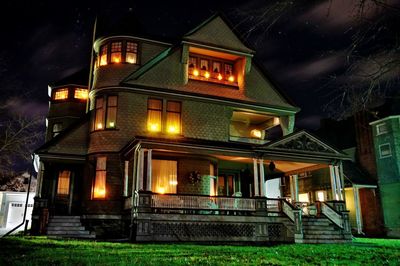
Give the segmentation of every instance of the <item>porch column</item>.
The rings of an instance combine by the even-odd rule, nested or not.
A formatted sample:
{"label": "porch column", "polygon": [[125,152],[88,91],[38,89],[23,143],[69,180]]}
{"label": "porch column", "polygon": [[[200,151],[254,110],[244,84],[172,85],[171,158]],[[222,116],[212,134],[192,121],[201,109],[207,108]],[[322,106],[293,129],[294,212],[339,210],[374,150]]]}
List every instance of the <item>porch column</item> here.
{"label": "porch column", "polygon": [[253,158],[253,167],[254,177],[253,175],[254,179],[254,196],[259,196],[259,191],[258,176],[258,172],[257,159],[255,158]]}
{"label": "porch column", "polygon": [[344,188],[343,171],[341,165],[342,164],[335,166],[334,165],[336,180],[338,181],[336,181],[339,198],[339,200],[344,200]]}
{"label": "porch column", "polygon": [[147,185],[146,187],[147,191],[151,191],[152,179],[152,149],[149,149],[147,153]]}
{"label": "porch column", "polygon": [[334,165],[329,165],[330,177],[331,181],[332,197],[333,200],[339,200],[339,195],[337,193],[337,186],[336,181],[335,170]]}
{"label": "porch column", "polygon": [[41,198],[42,186],[43,182],[44,166],[43,162],[40,161],[37,174],[37,184],[35,196]]}
{"label": "porch column", "polygon": [[290,178],[290,185],[291,195],[292,201],[297,202],[299,201],[298,184],[298,175],[291,175]]}
{"label": "porch column", "polygon": [[260,195],[261,197],[265,197],[265,188],[264,171],[264,166],[263,159],[259,159],[260,175],[259,173],[260,183]]}
{"label": "porch column", "polygon": [[144,158],[144,150],[142,149],[140,149],[138,153],[138,159],[137,176],[139,183],[138,191],[139,190],[143,190],[144,188],[143,176]]}

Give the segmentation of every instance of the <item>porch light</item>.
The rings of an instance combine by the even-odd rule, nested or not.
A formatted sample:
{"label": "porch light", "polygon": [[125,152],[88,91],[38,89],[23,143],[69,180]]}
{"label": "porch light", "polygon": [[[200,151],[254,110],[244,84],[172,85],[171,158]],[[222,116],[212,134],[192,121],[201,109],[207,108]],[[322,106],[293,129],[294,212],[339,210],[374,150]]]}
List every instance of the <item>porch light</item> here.
{"label": "porch light", "polygon": [[210,73],[206,71],[204,75],[206,79],[207,77],[207,80],[210,76]]}
{"label": "porch light", "polygon": [[157,132],[160,131],[160,127],[159,124],[155,123],[151,123],[150,125],[149,123],[149,130],[153,132]]}
{"label": "porch light", "polygon": [[228,79],[230,82],[234,82],[235,80],[234,76],[232,75],[231,76],[230,75]]}
{"label": "porch light", "polygon": [[199,77],[199,71],[196,69],[193,70],[193,75],[197,77],[198,75]]}
{"label": "porch light", "polygon": [[262,132],[260,130],[254,129],[250,131],[250,133],[252,137],[259,138],[263,137],[262,136]]}
{"label": "porch light", "polygon": [[221,81],[223,78],[221,74],[218,74],[217,79]]}
{"label": "porch light", "polygon": [[97,128],[98,129],[102,129],[103,127],[102,123],[97,123],[96,129]]}

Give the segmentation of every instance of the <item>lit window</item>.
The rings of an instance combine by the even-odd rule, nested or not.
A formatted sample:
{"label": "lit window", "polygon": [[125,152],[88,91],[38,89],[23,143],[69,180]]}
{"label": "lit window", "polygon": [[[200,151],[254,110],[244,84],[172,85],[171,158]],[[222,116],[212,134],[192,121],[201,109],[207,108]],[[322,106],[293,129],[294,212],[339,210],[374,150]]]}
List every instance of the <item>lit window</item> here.
{"label": "lit window", "polygon": [[179,134],[181,131],[181,102],[169,101],[167,103],[167,132],[171,134]]}
{"label": "lit window", "polygon": [[200,62],[200,69],[203,71],[208,71],[208,67],[209,69],[208,65],[209,61],[204,59],[201,59]]}
{"label": "lit window", "polygon": [[108,96],[107,101],[107,113],[106,124],[106,128],[115,128],[116,126],[117,107],[117,96]]}
{"label": "lit window", "polygon": [[380,157],[381,158],[391,157],[392,156],[391,152],[391,148],[389,143],[385,143],[387,144],[383,144],[379,145],[379,149]]}
{"label": "lit window", "polygon": [[69,194],[70,182],[70,176],[71,172],[69,171],[65,171],[59,171],[58,177],[57,192],[58,195],[67,195]]}
{"label": "lit window", "polygon": [[108,47],[107,45],[103,45],[101,48],[100,57],[100,66],[107,65],[107,53]]}
{"label": "lit window", "polygon": [[126,45],[126,61],[127,63],[136,64],[137,62],[137,43],[129,42],[127,42]]}
{"label": "lit window", "polygon": [[95,113],[94,126],[94,130],[100,130],[104,128],[104,116],[103,101],[103,97],[100,97],[96,99],[95,106]]}
{"label": "lit window", "polygon": [[77,88],[76,87],[74,94],[74,98],[77,99],[87,99],[88,97],[88,91],[87,89]]}
{"label": "lit window", "polygon": [[54,94],[54,100],[59,100],[68,99],[68,88],[64,88],[62,89],[57,89]]}
{"label": "lit window", "polygon": [[382,123],[384,124],[380,124],[376,126],[377,134],[378,135],[383,134],[388,132],[387,125],[386,123]]}
{"label": "lit window", "polygon": [[97,159],[96,168],[96,172],[94,185],[93,194],[93,198],[97,198],[97,199],[106,197],[106,157],[100,157],[98,158]]}
{"label": "lit window", "polygon": [[299,196],[299,202],[304,202],[309,203],[309,194],[307,193],[301,193],[297,196]]}
{"label": "lit window", "polygon": [[152,160],[152,182],[151,187],[152,191],[158,193],[162,194],[167,193],[177,193],[177,161],[167,160]]}
{"label": "lit window", "polygon": [[197,69],[197,58],[195,57],[189,57],[189,68],[192,69]]}
{"label": "lit window", "polygon": [[262,131],[257,129],[254,129],[250,131],[250,133],[251,137],[255,138],[262,139]]}
{"label": "lit window", "polygon": [[114,63],[120,63],[122,60],[122,42],[114,42],[112,43],[111,44],[111,62]]}
{"label": "lit window", "polygon": [[55,123],[54,125],[53,123],[52,134],[53,132],[53,137],[57,136],[62,130],[62,123]]}
{"label": "lit window", "polygon": [[154,132],[160,132],[161,130],[162,110],[162,100],[156,99],[149,99],[148,102],[148,116],[147,127],[149,131]]}
{"label": "lit window", "polygon": [[326,197],[326,192],[324,191],[318,191],[316,192],[317,198],[317,200],[322,202],[325,201]]}

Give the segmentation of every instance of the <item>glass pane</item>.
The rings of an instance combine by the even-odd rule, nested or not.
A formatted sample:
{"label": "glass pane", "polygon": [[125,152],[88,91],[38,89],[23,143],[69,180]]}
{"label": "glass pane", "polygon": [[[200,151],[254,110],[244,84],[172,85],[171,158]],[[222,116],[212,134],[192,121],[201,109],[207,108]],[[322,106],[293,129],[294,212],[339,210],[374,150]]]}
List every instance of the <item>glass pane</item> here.
{"label": "glass pane", "polygon": [[105,65],[107,65],[107,47],[108,49],[107,45],[103,45],[105,46],[102,46],[100,56],[100,66]]}
{"label": "glass pane", "polygon": [[152,160],[152,181],[151,190],[154,192],[163,194],[166,193],[176,193],[177,181],[177,161],[163,160]]}
{"label": "glass pane", "polygon": [[167,112],[167,132],[173,134],[177,134],[181,132],[180,117],[180,113]]}
{"label": "glass pane", "polygon": [[106,157],[98,157],[97,160],[96,166],[96,170],[106,170]]}
{"label": "glass pane", "polygon": [[62,123],[55,123],[53,126],[53,133],[59,132],[62,131]]}
{"label": "glass pane", "polygon": [[96,99],[96,109],[104,107],[103,106],[103,99],[104,98],[100,97]]}
{"label": "glass pane", "polygon": [[179,102],[172,101],[168,101],[167,104],[167,111],[170,112],[180,112],[181,110],[181,103]]}
{"label": "glass pane", "polygon": [[69,194],[70,178],[70,171],[60,171],[58,177],[57,194],[60,195],[67,195]]}
{"label": "glass pane", "polygon": [[148,102],[148,109],[161,110],[162,110],[162,100],[156,99],[149,99]]}
{"label": "glass pane", "polygon": [[109,96],[108,99],[108,106],[117,106],[117,96]]}
{"label": "glass pane", "polygon": [[133,42],[127,42],[127,46],[126,51],[128,52],[137,53],[137,44]]}
{"label": "glass pane", "polygon": [[200,66],[201,70],[206,70],[204,71],[208,70],[209,66],[208,68],[208,60],[201,59],[200,62]]}
{"label": "glass pane", "polygon": [[55,91],[54,98],[56,100],[60,100],[69,98],[68,97],[68,88],[62,88],[64,89],[59,89]]}
{"label": "glass pane", "polygon": [[117,107],[108,107],[107,112],[107,118],[106,123],[107,123],[106,127],[109,128],[114,128],[116,127],[116,123]]}
{"label": "glass pane", "polygon": [[121,52],[122,50],[122,42],[113,42],[111,46],[111,52]]}
{"label": "glass pane", "polygon": [[195,57],[189,57],[189,68],[197,68],[197,58]]}
{"label": "glass pane", "polygon": [[128,63],[135,64],[137,61],[137,55],[134,53],[127,52],[126,55],[126,62]]}
{"label": "glass pane", "polygon": [[161,123],[162,111],[154,110],[148,110],[148,117],[147,126],[149,131],[154,132],[160,132],[161,130]]}
{"label": "glass pane", "polygon": [[221,63],[219,62],[213,62],[213,70],[211,70],[215,73],[220,73],[221,69]]}
{"label": "glass pane", "polygon": [[106,171],[98,170],[96,172],[95,183],[93,191],[93,197],[96,198],[105,198],[106,194]]}
{"label": "glass pane", "polygon": [[88,90],[86,89],[76,88],[74,94],[74,98],[77,99],[87,99],[88,97]]}
{"label": "glass pane", "polygon": [[115,53],[111,53],[111,62],[114,63],[120,63],[121,61],[122,56],[121,52],[117,52]]}
{"label": "glass pane", "polygon": [[103,110],[104,109],[100,108],[96,110],[95,126],[95,130],[103,129],[104,128],[103,117]]}

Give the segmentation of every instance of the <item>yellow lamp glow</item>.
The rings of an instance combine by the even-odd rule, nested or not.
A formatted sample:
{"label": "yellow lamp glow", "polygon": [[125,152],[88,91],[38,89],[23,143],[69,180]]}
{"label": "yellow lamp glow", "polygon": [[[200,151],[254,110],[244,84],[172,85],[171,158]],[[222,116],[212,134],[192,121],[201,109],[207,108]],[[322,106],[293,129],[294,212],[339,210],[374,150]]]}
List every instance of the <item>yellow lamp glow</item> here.
{"label": "yellow lamp glow", "polygon": [[193,75],[197,77],[198,75],[199,77],[199,71],[196,69],[193,70]]}
{"label": "yellow lamp glow", "polygon": [[155,123],[151,123],[149,126],[149,130],[153,132],[157,132],[161,130],[160,129],[159,124]]}
{"label": "yellow lamp glow", "polygon": [[115,126],[115,122],[110,122],[109,125],[110,128],[114,128]]}
{"label": "yellow lamp glow", "polygon": [[280,123],[280,118],[278,117],[274,117],[273,124],[275,125],[279,125]]}
{"label": "yellow lamp glow", "polygon": [[254,129],[250,131],[250,133],[252,137],[261,138],[262,136],[262,132],[260,130]]}
{"label": "yellow lamp glow", "polygon": [[210,77],[210,73],[209,72],[205,72],[204,76],[205,78],[209,78]]}
{"label": "yellow lamp glow", "polygon": [[176,126],[169,126],[168,128],[168,132],[172,134],[178,133],[178,130]]}
{"label": "yellow lamp glow", "polygon": [[102,129],[103,127],[102,123],[97,123],[97,129]]}
{"label": "yellow lamp glow", "polygon": [[106,189],[95,188],[94,191],[94,198],[105,198],[106,191],[104,190]]}
{"label": "yellow lamp glow", "polygon": [[170,181],[169,184],[175,186],[179,183],[176,181]]}
{"label": "yellow lamp glow", "polygon": [[223,78],[221,74],[218,74],[217,78],[219,79],[217,80],[222,80]]}
{"label": "yellow lamp glow", "polygon": [[165,188],[163,187],[158,187],[157,189],[157,193],[164,194],[165,192]]}
{"label": "yellow lamp glow", "polygon": [[230,75],[232,76],[229,76],[228,80],[231,82],[234,82],[235,80],[234,76]]}

